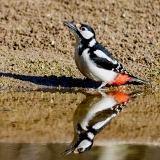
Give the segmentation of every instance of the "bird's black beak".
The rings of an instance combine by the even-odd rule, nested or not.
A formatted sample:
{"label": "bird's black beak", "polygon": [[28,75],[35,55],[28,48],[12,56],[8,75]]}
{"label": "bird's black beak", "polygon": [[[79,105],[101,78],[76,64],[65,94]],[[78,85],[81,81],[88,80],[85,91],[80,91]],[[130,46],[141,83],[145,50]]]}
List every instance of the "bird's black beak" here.
{"label": "bird's black beak", "polygon": [[73,147],[70,148],[66,150],[66,151],[62,153],[63,156],[68,155],[74,152],[75,148]]}
{"label": "bird's black beak", "polygon": [[81,24],[74,25],[76,24],[72,24],[74,23],[64,21],[64,25],[68,27],[70,29],[72,29],[70,30],[79,35],[79,33],[78,29],[80,25]]}

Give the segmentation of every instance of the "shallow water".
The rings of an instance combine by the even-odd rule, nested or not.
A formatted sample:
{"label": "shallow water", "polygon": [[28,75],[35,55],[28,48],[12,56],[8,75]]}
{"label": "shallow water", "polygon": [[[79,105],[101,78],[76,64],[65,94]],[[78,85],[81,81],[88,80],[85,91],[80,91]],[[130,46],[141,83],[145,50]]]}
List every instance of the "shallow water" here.
{"label": "shallow water", "polygon": [[0,146],[0,154],[1,160],[45,160],[73,160],[75,159],[79,160],[83,159],[90,160],[138,160],[159,160],[160,158],[160,147],[156,146],[135,145],[130,145],[126,144],[122,145],[102,146],[96,146],[92,148],[93,149],[88,152],[86,152],[82,154],[74,154],[66,156],[62,156],[61,153],[67,146],[66,144],[35,144],[15,143],[1,143]]}
{"label": "shallow water", "polygon": [[[30,159],[94,159],[104,160],[109,159],[122,160],[143,159],[148,160],[152,159],[156,160],[160,160],[160,92],[148,93],[134,91],[130,93],[119,92],[93,93],[87,93],[63,91],[64,92],[54,91],[46,91],[22,92],[0,91],[0,159],[23,159],[21,160]],[[87,144],[81,143],[85,139],[89,132],[93,133],[91,137],[92,137],[93,146],[89,146],[88,151],[83,152],[83,149],[88,147],[88,141]],[[68,155],[62,156],[62,153],[67,150]],[[84,153],[78,154],[72,153],[76,151],[81,151]],[[80,150],[77,148],[80,144]]]}

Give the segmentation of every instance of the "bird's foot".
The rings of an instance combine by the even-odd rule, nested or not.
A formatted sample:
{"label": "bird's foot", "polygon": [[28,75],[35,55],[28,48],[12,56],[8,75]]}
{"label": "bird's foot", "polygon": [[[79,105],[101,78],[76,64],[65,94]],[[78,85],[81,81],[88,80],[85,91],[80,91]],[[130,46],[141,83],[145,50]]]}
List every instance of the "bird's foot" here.
{"label": "bird's foot", "polygon": [[105,92],[101,91],[103,90],[98,90],[98,91],[102,96],[102,97],[106,96]]}
{"label": "bird's foot", "polygon": [[97,89],[91,88],[89,88],[89,91],[92,92],[96,90]]}
{"label": "bird's foot", "polygon": [[97,89],[98,91],[103,90],[101,88],[105,86],[106,86],[107,82],[102,82],[102,83]]}

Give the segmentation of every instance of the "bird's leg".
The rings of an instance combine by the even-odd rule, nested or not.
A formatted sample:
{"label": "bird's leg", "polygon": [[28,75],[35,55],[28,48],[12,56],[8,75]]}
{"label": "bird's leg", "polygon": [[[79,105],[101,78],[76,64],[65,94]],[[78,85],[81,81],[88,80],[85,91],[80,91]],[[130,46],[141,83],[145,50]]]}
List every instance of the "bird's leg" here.
{"label": "bird's leg", "polygon": [[106,97],[106,95],[102,90],[98,90],[98,91],[101,95],[102,97]]}
{"label": "bird's leg", "polygon": [[93,88],[89,88],[90,93],[91,92],[95,91],[95,89]]}
{"label": "bird's leg", "polygon": [[103,86],[104,87],[107,83],[108,82],[106,82],[102,82],[102,83],[97,89],[99,92]]}
{"label": "bird's leg", "polygon": [[[100,86],[97,88],[98,92],[103,95],[102,93],[102,89],[101,88],[105,86],[107,83],[108,82],[102,82]],[[96,89],[92,88],[88,89],[91,91],[89,92],[92,92],[96,90]]]}

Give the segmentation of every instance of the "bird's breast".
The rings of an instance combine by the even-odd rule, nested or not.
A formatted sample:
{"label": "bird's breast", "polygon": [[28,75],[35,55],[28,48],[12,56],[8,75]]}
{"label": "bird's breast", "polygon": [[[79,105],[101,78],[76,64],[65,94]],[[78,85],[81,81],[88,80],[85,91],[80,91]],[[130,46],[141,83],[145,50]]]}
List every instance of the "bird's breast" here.
{"label": "bird's breast", "polygon": [[77,46],[75,53],[75,60],[77,67],[83,75],[90,79],[97,81],[111,82],[112,81],[116,78],[117,74],[117,73],[113,72],[115,71],[105,69],[98,67],[96,63],[91,59],[90,54],[91,54],[90,52],[90,48],[82,49],[81,46]]}
{"label": "bird's breast", "polygon": [[90,52],[89,54],[90,49],[88,48],[87,48],[82,51],[82,50],[81,48],[77,48],[75,54],[75,60],[77,67],[83,75],[91,79],[93,79],[93,76],[92,69],[94,65],[92,61],[91,61],[89,56]]}

